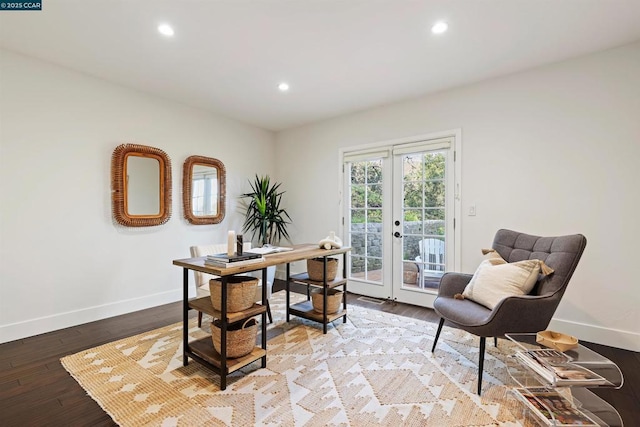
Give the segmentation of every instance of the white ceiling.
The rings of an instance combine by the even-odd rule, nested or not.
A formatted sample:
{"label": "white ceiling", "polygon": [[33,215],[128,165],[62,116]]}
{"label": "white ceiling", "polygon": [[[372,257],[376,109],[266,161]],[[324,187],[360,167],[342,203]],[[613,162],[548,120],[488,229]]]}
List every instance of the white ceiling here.
{"label": "white ceiling", "polygon": [[[640,0],[268,0],[43,0],[42,12],[0,11],[0,47],[33,56],[98,77],[271,130],[279,130],[403,100],[640,40]],[[176,36],[168,39],[157,34],[158,23],[168,22],[175,28]],[[448,21],[449,32],[435,37],[429,29],[436,20]],[[277,85],[284,80],[292,86],[288,93],[278,92]]]}

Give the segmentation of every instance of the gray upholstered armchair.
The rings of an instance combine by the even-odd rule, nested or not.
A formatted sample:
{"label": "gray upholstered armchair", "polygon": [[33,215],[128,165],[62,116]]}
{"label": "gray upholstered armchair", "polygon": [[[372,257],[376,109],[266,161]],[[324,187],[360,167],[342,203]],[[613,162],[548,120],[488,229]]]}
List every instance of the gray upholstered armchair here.
{"label": "gray upholstered armchair", "polygon": [[498,337],[508,333],[528,333],[541,331],[546,329],[564,293],[570,279],[586,246],[586,238],[580,234],[555,237],[540,237],[503,229],[496,233],[492,247],[508,262],[514,262],[531,259],[539,259],[554,270],[553,274],[539,278],[533,289],[528,295],[509,297],[503,300],[491,310],[468,299],[457,299],[453,296],[462,292],[473,276],[469,274],[447,273],[441,279],[438,296],[434,302],[434,309],[441,318],[432,348],[433,353],[445,320],[454,326],[480,337],[479,366],[477,392],[480,396],[483,370],[486,337]]}

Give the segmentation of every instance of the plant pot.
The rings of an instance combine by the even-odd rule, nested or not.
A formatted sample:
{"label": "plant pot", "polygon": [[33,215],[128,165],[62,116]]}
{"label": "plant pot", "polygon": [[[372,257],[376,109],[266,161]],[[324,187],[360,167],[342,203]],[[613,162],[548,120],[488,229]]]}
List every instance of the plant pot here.
{"label": "plant pot", "polygon": [[[227,312],[237,312],[245,310],[252,307],[255,301],[256,291],[259,279],[248,276],[229,276],[227,283]],[[209,284],[211,301],[214,309],[218,311],[222,309],[221,299],[222,295],[222,283],[220,279],[211,279]]]}
{"label": "plant pot", "polygon": [[[310,280],[316,281],[323,282],[323,268],[324,260],[321,256],[320,258],[307,259],[307,271]],[[334,258],[327,258],[327,283],[335,279],[337,274],[338,263],[338,259]]]}
{"label": "plant pot", "polygon": [[[341,304],[343,300],[343,292],[332,289],[327,289],[327,314],[332,314],[338,312]],[[322,289],[315,289],[311,295],[313,308],[315,312],[319,313],[323,313],[323,303],[324,297]]]}
{"label": "plant pot", "polygon": [[[254,318],[250,318],[241,324],[239,323],[228,325],[226,340],[227,344],[226,351],[227,358],[237,358],[250,354],[256,345],[257,329],[258,322]],[[212,338],[215,351],[221,354],[221,332],[219,320],[215,320],[211,325]]]}
{"label": "plant pot", "polygon": [[411,284],[415,285],[417,283],[418,275],[418,269],[416,265],[412,263],[404,263],[403,268],[403,283],[407,284]]}

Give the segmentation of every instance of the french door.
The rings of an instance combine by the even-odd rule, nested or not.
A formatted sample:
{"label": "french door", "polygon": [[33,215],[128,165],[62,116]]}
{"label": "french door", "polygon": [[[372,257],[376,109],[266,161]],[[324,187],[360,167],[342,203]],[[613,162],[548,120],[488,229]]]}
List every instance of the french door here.
{"label": "french door", "polygon": [[385,146],[343,153],[344,235],[352,250],[349,257],[349,289],[356,293],[382,299],[390,299],[417,305],[431,307],[436,295],[440,276],[456,267],[455,256],[456,231],[454,225],[457,210],[456,195],[457,190],[455,157],[456,137],[406,141]]}

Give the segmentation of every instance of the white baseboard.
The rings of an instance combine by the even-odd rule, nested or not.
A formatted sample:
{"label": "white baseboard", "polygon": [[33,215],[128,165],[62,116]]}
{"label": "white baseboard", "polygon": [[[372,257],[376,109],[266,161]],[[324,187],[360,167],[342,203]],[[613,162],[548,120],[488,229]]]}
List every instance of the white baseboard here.
{"label": "white baseboard", "polygon": [[65,328],[124,314],[182,300],[182,290],[173,290],[150,295],[116,302],[58,314],[36,318],[0,326],[0,343],[8,342]]}
{"label": "white baseboard", "polygon": [[580,340],[596,343],[609,346],[633,351],[640,352],[640,334],[633,332],[607,328],[555,318],[550,321],[548,329],[561,332],[575,336]]}

